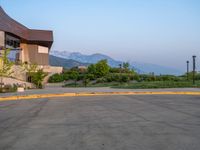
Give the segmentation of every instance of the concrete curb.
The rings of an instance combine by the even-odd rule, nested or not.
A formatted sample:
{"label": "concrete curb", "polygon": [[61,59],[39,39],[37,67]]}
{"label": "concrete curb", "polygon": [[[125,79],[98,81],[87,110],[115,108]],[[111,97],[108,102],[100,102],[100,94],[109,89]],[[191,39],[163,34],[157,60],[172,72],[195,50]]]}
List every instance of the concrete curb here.
{"label": "concrete curb", "polygon": [[62,97],[68,97],[85,96],[104,96],[121,95],[199,95],[200,97],[200,92],[168,92],[167,91],[163,92],[150,92],[146,91],[148,92],[88,92],[72,93],[68,93],[50,94],[40,94],[28,95],[14,96],[0,97],[0,101],[4,101],[19,100],[25,99],[27,100],[41,98],[45,98]]}

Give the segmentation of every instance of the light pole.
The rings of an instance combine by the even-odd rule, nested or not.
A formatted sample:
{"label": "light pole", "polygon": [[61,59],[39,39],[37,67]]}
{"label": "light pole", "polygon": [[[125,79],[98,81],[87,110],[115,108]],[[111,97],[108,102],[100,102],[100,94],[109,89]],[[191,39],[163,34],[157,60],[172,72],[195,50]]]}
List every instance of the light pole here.
{"label": "light pole", "polygon": [[189,61],[185,62],[187,63],[187,80],[189,80]]}
{"label": "light pole", "polygon": [[196,63],[196,59],[195,61],[196,57],[195,55],[192,56],[193,60],[193,84],[195,84],[195,75]]}
{"label": "light pole", "polygon": [[122,81],[122,64],[119,64],[120,70],[120,85]]}

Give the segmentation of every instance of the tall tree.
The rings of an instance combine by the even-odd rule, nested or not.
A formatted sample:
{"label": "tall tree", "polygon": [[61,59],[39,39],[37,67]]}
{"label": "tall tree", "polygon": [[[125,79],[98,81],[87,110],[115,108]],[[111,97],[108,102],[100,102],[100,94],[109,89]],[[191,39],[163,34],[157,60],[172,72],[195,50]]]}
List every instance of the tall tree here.
{"label": "tall tree", "polygon": [[96,76],[98,77],[102,77],[109,73],[109,69],[110,69],[109,65],[107,64],[107,60],[100,60],[96,65]]}
{"label": "tall tree", "polygon": [[92,64],[88,66],[88,73],[93,74],[97,73],[96,72],[96,65],[94,64]]}

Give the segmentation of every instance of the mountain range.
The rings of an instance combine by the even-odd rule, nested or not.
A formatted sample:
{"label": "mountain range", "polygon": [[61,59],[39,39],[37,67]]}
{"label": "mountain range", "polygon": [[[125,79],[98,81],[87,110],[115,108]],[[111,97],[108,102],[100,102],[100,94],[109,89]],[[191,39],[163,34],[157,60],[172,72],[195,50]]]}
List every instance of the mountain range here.
{"label": "mountain range", "polygon": [[78,66],[87,66],[90,64],[86,63],[83,63],[75,60],[69,59],[67,59],[51,55],[49,57],[49,61],[51,66],[61,66],[65,68],[70,68]]}
{"label": "mountain range", "polygon": [[[114,59],[109,56],[102,54],[98,53],[90,55],[80,54],[82,53],[76,52],[58,51],[51,51],[50,56],[50,64],[56,66],[62,66],[68,68],[76,66],[81,66],[79,65],[87,66],[87,65],[96,63],[100,60],[105,59],[107,59],[108,63],[111,67],[118,67],[120,66],[118,65],[123,63],[123,61],[117,60]],[[128,63],[130,63],[130,67],[135,70],[139,73],[151,73],[153,72],[158,75],[161,74],[169,74],[178,75],[183,74],[183,71],[173,68],[159,65],[147,63],[143,63],[134,61],[130,62]]]}

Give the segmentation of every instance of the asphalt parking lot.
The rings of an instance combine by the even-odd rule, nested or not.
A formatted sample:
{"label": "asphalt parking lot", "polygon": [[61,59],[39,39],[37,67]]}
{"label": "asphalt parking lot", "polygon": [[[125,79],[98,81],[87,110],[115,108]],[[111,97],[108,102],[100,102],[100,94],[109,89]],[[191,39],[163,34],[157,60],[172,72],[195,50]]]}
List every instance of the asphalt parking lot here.
{"label": "asphalt parking lot", "polygon": [[172,95],[160,95],[132,96],[103,96],[81,97],[51,98],[0,102],[0,150],[200,150],[200,96]]}

